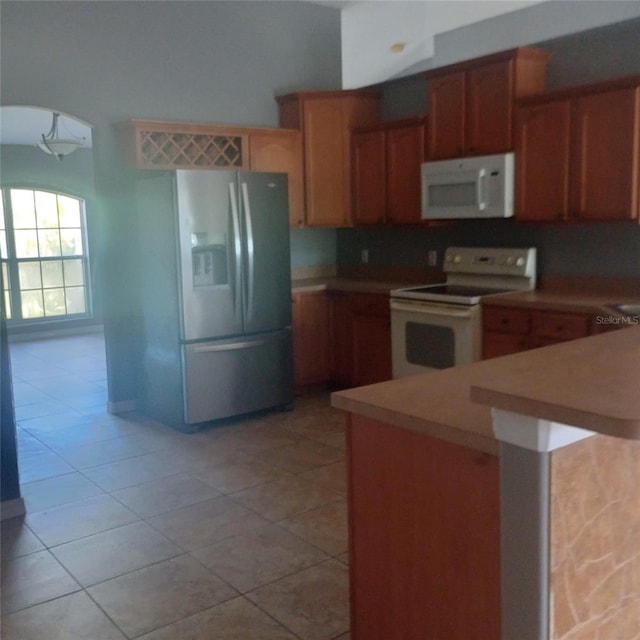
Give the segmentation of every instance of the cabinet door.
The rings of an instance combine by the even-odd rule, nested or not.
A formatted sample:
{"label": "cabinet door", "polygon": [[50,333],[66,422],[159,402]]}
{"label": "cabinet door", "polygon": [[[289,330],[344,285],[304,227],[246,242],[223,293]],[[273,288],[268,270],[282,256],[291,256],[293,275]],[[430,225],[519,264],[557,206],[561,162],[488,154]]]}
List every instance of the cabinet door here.
{"label": "cabinet door", "polygon": [[500,495],[498,458],[405,429],[397,428],[359,415],[351,415],[347,433],[350,512],[351,637],[366,640],[484,640],[500,638]]}
{"label": "cabinet door", "polygon": [[558,220],[566,218],[569,204],[570,104],[567,99],[545,104],[525,106],[519,109],[517,117],[516,156],[516,217],[522,220]]}
{"label": "cabinet door", "polygon": [[263,171],[284,172],[288,174],[289,215],[290,226],[301,226],[304,221],[303,161],[302,146],[302,138],[299,131],[287,130],[281,130],[252,132],[249,139],[251,171]]}
{"label": "cabinet door", "polygon": [[353,138],[353,176],[354,198],[354,222],[359,225],[370,224],[379,224],[384,222],[386,202],[385,169],[385,135],[384,131],[354,133]]}
{"label": "cabinet door", "polygon": [[294,380],[296,386],[300,386],[329,381],[329,306],[326,294],[322,291],[295,294],[293,298],[292,316],[293,322]]}
{"label": "cabinet door", "polygon": [[639,180],[638,161],[638,88],[629,88],[620,90],[580,97],[575,102],[573,164],[571,200],[572,213],[580,218],[611,220],[633,219],[637,217]]}
{"label": "cabinet door", "polygon": [[485,65],[468,72],[467,97],[467,105],[466,152],[475,155],[482,155],[506,152],[513,148],[513,88],[514,78],[512,60]]}
{"label": "cabinet door", "polygon": [[390,380],[392,376],[391,341],[390,318],[377,315],[365,315],[355,314],[353,334],[354,338],[353,369],[353,386],[360,386]]}
{"label": "cabinet door", "polygon": [[337,292],[330,294],[330,329],[331,341],[330,364],[330,375],[332,382],[339,386],[344,387],[352,386],[353,374],[353,316],[348,295]]}
{"label": "cabinet door", "polygon": [[424,160],[424,125],[416,125],[389,129],[386,134],[387,210],[387,221],[397,224],[421,222],[421,164]]}
{"label": "cabinet door", "polygon": [[349,296],[353,317],[353,347],[352,382],[355,387],[391,379],[392,375],[391,344],[390,316],[389,299],[388,295],[374,293],[368,294],[356,293]]}
{"label": "cabinet door", "polygon": [[430,80],[428,89],[429,97],[430,122],[429,127],[429,159],[455,158],[464,154],[465,144],[465,72],[459,72]]}
{"label": "cabinet door", "polygon": [[347,115],[344,100],[326,98],[306,101],[304,105],[305,175],[307,224],[311,226],[344,226],[348,224],[348,211],[345,206],[350,200],[350,181],[345,173],[345,166],[349,166],[347,155],[349,148],[349,136]]}

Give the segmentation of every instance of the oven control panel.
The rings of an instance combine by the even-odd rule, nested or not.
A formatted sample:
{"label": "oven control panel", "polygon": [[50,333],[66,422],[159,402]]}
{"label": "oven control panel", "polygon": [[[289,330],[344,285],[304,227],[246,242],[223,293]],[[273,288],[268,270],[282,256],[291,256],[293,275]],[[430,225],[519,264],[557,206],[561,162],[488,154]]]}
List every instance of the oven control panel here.
{"label": "oven control panel", "polygon": [[535,276],[536,266],[536,248],[495,248],[473,247],[450,247],[445,251],[444,264],[444,271],[448,273],[482,274],[489,275],[499,275],[530,278]]}

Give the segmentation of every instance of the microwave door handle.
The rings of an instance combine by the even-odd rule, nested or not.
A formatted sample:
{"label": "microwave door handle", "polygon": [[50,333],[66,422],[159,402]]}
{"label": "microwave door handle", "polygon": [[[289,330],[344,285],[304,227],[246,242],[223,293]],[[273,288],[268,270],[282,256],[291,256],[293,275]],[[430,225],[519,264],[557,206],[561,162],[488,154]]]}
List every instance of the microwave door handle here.
{"label": "microwave door handle", "polygon": [[486,195],[486,169],[481,169],[478,171],[477,182],[477,196],[478,210],[483,211],[487,208]]}

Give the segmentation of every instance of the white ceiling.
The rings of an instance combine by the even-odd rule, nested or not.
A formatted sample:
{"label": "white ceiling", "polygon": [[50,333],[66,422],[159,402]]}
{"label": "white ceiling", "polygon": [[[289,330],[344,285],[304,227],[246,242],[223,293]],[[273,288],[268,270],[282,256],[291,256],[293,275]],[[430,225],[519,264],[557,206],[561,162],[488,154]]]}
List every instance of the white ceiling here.
{"label": "white ceiling", "polygon": [[[48,134],[52,124],[52,111],[44,108],[23,106],[1,106],[0,111],[0,143],[32,146],[36,146],[41,140],[42,135]],[[61,139],[84,139],[84,146],[92,147],[91,129],[86,123],[65,114],[60,114],[58,122],[58,134]]]}

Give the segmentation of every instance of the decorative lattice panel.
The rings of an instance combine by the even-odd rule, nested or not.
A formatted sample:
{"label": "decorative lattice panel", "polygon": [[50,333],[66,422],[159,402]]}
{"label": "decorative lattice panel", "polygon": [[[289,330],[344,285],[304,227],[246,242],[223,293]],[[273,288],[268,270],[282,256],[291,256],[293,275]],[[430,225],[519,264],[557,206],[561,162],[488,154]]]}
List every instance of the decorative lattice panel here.
{"label": "decorative lattice panel", "polygon": [[241,168],[245,166],[243,154],[243,136],[153,131],[141,130],[138,139],[139,145],[140,159],[145,165],[160,168],[198,167]]}

